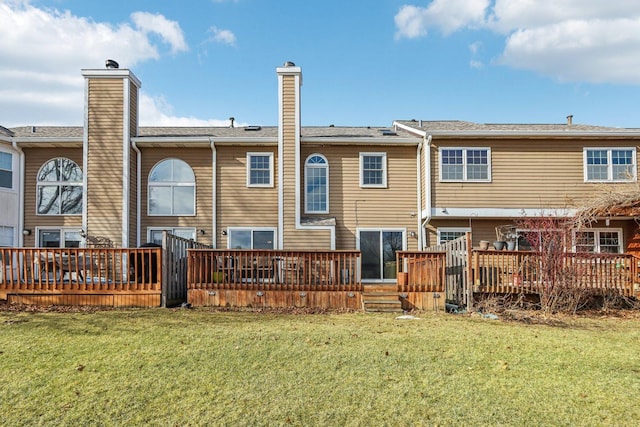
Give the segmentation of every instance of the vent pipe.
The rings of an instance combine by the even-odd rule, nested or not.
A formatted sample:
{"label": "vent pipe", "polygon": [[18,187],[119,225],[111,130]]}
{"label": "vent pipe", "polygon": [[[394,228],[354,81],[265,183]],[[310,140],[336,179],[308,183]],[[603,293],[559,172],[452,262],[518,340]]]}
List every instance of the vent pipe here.
{"label": "vent pipe", "polygon": [[229,119],[230,121],[230,128],[234,128],[234,123],[235,119],[234,117],[230,117]]}

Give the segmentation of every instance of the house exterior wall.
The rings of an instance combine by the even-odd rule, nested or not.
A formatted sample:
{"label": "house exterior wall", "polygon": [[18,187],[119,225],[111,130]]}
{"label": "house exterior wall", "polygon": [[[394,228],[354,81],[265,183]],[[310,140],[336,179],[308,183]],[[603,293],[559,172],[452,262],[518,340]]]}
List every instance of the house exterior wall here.
{"label": "house exterior wall", "polygon": [[100,78],[91,78],[88,82],[88,101],[87,124],[88,128],[87,171],[87,186],[85,190],[87,194],[87,234],[107,237],[120,246],[122,241],[123,180],[123,163],[124,159],[122,147],[124,122],[123,115],[124,92],[122,79]]}
{"label": "house exterior wall", "polygon": [[290,73],[281,74],[281,113],[280,122],[282,136],[280,142],[282,146],[282,212],[283,227],[282,234],[283,241],[279,243],[283,249],[298,250],[322,249],[326,250],[331,249],[331,235],[329,230],[300,229],[296,222],[300,220],[300,213],[304,210],[302,196],[296,197],[296,193],[303,190],[302,172],[304,159],[300,158],[299,125],[300,127],[299,95],[301,74]]}
{"label": "house exterior wall", "polygon": [[[432,149],[432,170],[433,202],[436,209],[457,207],[472,208],[503,208],[554,209],[561,210],[573,207],[572,204],[578,203],[593,192],[599,184],[584,183],[583,154],[583,147],[636,147],[636,143],[632,141],[597,139],[576,140],[568,139],[530,139],[521,138],[504,140],[468,139],[457,139],[435,140]],[[448,147],[491,147],[491,182],[439,182],[439,149]]]}
{"label": "house exterior wall", "polygon": [[[133,248],[144,241],[142,237],[138,238],[137,222],[138,214],[138,187],[137,177],[138,173],[137,154],[133,147],[128,148],[129,154],[129,201],[129,246]],[[129,82],[129,94],[130,98],[129,109],[129,138],[137,136],[138,112],[138,91],[136,86],[133,82]]]}
{"label": "house exterior wall", "polygon": [[[317,216],[328,216],[336,218],[336,249],[356,249],[357,228],[400,229],[418,231],[417,218],[411,214],[417,210],[417,189],[416,148],[411,146],[402,146],[348,145],[344,144],[331,146],[309,145],[302,145],[302,163],[311,154],[321,154],[326,157],[329,165],[329,213]],[[360,186],[360,153],[387,153],[387,188],[365,188]],[[417,239],[408,238],[408,249],[416,250],[417,246]],[[302,200],[304,207],[304,190]],[[304,167],[302,181],[304,183]]]}
{"label": "house exterior wall", "polygon": [[[278,171],[277,146],[253,146],[242,144],[220,146],[217,149],[217,204],[216,209],[217,215],[217,246],[221,248],[228,248],[227,235],[222,235],[230,227],[278,227],[278,182]],[[274,185],[270,187],[247,187],[247,152],[256,153],[272,153],[274,157]]]}
{"label": "house exterior wall", "polygon": [[12,188],[0,188],[0,227],[11,227],[13,230],[13,239],[14,245],[18,245],[19,239],[19,233],[23,232],[19,228],[20,221],[19,202],[20,200],[19,195],[21,191],[19,178],[22,173],[20,166],[19,154],[8,144],[0,143],[0,152],[10,154],[12,160],[11,164],[12,184]]}
{"label": "house exterior wall", "polygon": [[45,228],[59,228],[64,227],[81,229],[82,225],[82,215],[37,215],[37,179],[40,168],[48,161],[57,158],[67,158],[77,163],[81,169],[83,156],[81,148],[24,148],[25,159],[24,208],[24,228],[33,231],[30,235],[25,235],[23,245],[26,247],[34,247],[37,243],[37,234],[35,230]]}
{"label": "house exterior wall", "polygon": [[[213,239],[212,220],[213,211],[212,196],[212,154],[210,149],[202,148],[177,149],[172,148],[141,148],[142,159],[141,164],[141,202],[142,206],[141,213],[141,242],[147,242],[147,231],[149,227],[165,228],[180,227],[189,227],[198,230],[204,230],[206,234],[197,236],[198,241],[207,244],[211,244]],[[161,216],[149,215],[148,206],[148,181],[151,170],[160,161],[173,158],[183,160],[192,168],[196,181],[196,197],[195,216]]]}

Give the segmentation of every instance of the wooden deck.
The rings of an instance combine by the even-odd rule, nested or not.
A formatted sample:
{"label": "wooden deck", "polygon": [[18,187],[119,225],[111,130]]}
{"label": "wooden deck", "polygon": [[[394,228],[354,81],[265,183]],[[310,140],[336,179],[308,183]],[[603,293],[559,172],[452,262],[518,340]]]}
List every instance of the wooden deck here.
{"label": "wooden deck", "polygon": [[360,309],[362,304],[362,285],[358,276],[360,251],[298,251],[194,249],[188,251],[188,269],[187,288],[188,302],[195,306],[282,307],[313,307],[343,309]]}
{"label": "wooden deck", "polygon": [[10,303],[57,305],[139,306],[144,307],[160,306],[162,281],[161,248],[116,249],[112,248],[2,248],[0,252],[0,298]]}
{"label": "wooden deck", "polygon": [[311,307],[360,310],[373,303],[397,306],[396,294],[404,310],[439,310],[456,295],[491,294],[540,294],[557,273],[570,286],[583,287],[597,292],[637,297],[640,290],[640,259],[630,254],[583,254],[567,253],[546,262],[535,252],[480,250],[464,250],[463,246],[453,246],[453,250],[425,252],[399,251],[396,260],[397,283],[386,282],[377,287],[362,283],[360,279],[360,251],[304,251],[196,249],[190,244],[179,242],[160,248],[0,248],[0,299],[12,303],[52,305],[83,305],[157,307],[170,300],[178,304],[183,300],[195,306],[242,307]]}
{"label": "wooden deck", "polygon": [[560,280],[567,285],[584,288],[596,292],[612,292],[626,296],[636,296],[639,290],[640,280],[639,258],[629,254],[605,254],[565,253],[547,260],[535,252],[515,251],[472,250],[471,261],[474,292],[487,293],[521,293],[540,294],[544,286],[548,286],[550,282]]}

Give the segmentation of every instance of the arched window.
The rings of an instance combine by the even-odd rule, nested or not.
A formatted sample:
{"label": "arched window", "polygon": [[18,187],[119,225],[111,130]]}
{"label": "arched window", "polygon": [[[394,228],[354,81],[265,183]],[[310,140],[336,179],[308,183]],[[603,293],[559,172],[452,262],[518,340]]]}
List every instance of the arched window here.
{"label": "arched window", "polygon": [[75,215],[82,214],[83,203],[83,186],[82,188],[83,175],[81,170],[75,162],[66,158],[55,158],[45,163],[40,169],[37,176],[37,214],[42,215]]}
{"label": "arched window", "polygon": [[329,209],[328,202],[328,163],[325,157],[319,154],[313,154],[308,157],[305,163],[305,213],[328,213]]}
{"label": "arched window", "polygon": [[154,166],[149,175],[148,188],[148,215],[176,216],[185,215],[195,215],[195,176],[190,166],[184,161],[177,159],[167,159],[160,162]]}

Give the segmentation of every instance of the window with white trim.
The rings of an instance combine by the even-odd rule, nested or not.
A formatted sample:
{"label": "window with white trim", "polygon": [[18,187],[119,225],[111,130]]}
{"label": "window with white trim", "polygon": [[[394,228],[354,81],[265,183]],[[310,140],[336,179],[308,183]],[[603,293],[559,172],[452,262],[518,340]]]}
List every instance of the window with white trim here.
{"label": "window with white trim", "polygon": [[11,153],[3,152],[0,151],[0,188],[13,189],[13,157]]}
{"label": "window with white trim", "polygon": [[0,247],[11,247],[15,246],[14,243],[14,228],[9,226],[0,226]]}
{"label": "window with white trim", "polygon": [[247,153],[246,157],[247,163],[247,187],[273,187],[273,153]]}
{"label": "window with white trim", "polygon": [[583,152],[584,156],[584,178],[585,182],[623,182],[636,181],[636,148],[584,148]]}
{"label": "window with white trim", "polygon": [[491,178],[491,152],[490,148],[469,148],[460,147],[456,148],[439,148],[440,177],[440,181],[461,182],[488,182]]}
{"label": "window with white trim", "polygon": [[228,241],[228,249],[264,249],[271,250],[276,248],[276,229],[271,227],[230,227],[227,229]]}
{"label": "window with white trim", "polygon": [[191,216],[195,215],[195,176],[191,167],[182,160],[173,158],[163,160],[154,166],[149,175],[148,190],[148,211],[149,215],[158,216]]}
{"label": "window with white trim", "polygon": [[387,188],[387,154],[382,152],[378,153],[368,153],[364,152],[360,154],[360,186],[362,187]]}
{"label": "window with white trim", "polygon": [[574,243],[574,251],[580,253],[623,253],[622,240],[622,229],[615,229],[607,228],[605,229],[593,229],[574,231],[573,235]]}
{"label": "window with white trim", "polygon": [[465,235],[467,232],[471,232],[471,228],[467,227],[439,227],[437,231],[438,240],[438,244],[446,243],[448,241],[454,240]]}
{"label": "window with white trim", "polygon": [[81,246],[82,238],[82,234],[80,229],[58,228],[38,229],[37,235],[38,241],[37,243],[39,247],[44,247],[59,248],[63,247],[68,248],[76,248]]}
{"label": "window with white trim", "polygon": [[160,245],[162,244],[163,231],[166,231],[178,237],[179,237],[196,241],[196,228],[190,227],[149,227],[147,230],[148,239],[147,240],[148,242],[153,243]]}
{"label": "window with white trim", "polygon": [[328,191],[329,185],[328,163],[326,158],[322,155],[318,154],[312,154],[307,159],[305,163],[305,213],[329,213]]}
{"label": "window with white trim", "polygon": [[83,186],[82,188],[83,175],[81,169],[74,161],[66,158],[56,158],[45,163],[40,169],[37,176],[37,215],[81,215],[83,206]]}

